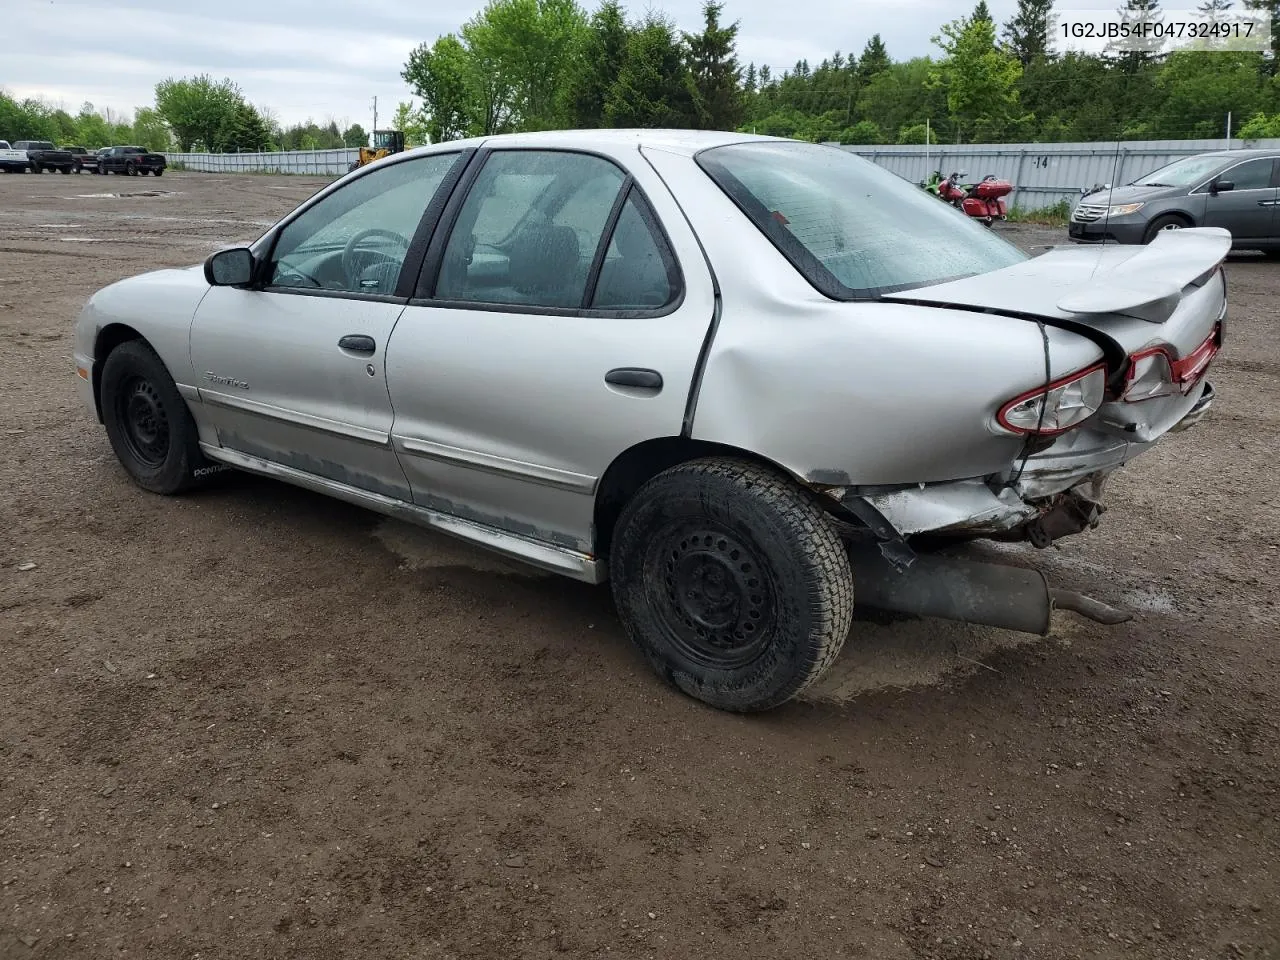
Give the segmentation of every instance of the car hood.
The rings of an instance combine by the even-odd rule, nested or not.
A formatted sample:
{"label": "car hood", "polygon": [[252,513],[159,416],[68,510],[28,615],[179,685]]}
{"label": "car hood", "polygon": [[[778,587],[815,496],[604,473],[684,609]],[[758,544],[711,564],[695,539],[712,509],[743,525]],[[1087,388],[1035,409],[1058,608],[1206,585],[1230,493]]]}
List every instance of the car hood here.
{"label": "car hood", "polygon": [[1148,201],[1168,195],[1175,195],[1185,192],[1185,188],[1125,185],[1106,190],[1100,190],[1081,198],[1081,202],[1092,204],[1110,204],[1114,205]]}

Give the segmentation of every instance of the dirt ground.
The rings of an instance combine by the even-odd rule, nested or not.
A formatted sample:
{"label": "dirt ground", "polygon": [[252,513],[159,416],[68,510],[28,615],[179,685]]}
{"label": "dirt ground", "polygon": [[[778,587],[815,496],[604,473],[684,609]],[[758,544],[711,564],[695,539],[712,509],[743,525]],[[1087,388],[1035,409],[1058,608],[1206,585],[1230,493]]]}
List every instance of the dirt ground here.
{"label": "dirt ground", "polygon": [[[197,262],[220,244],[253,238],[322,180],[171,173],[162,179],[0,175],[0,959],[16,958],[753,958],[1280,958],[1280,610],[1280,476],[1280,266],[1242,255],[1229,265],[1232,327],[1213,377],[1221,401],[1210,419],[1136,460],[1114,484],[1104,525],[1036,558],[1058,583],[1137,610],[1135,621],[1108,629],[1062,612],[1047,640],[920,620],[859,622],[833,675],[805,701],[752,719],[714,712],[665,688],[622,637],[606,591],[509,567],[469,548],[274,482],[238,475],[188,498],[157,498],[131,486],[73,389],[72,324],[86,297],[105,283],[151,268]],[[1061,231],[1003,227],[1027,248],[1060,241]]]}

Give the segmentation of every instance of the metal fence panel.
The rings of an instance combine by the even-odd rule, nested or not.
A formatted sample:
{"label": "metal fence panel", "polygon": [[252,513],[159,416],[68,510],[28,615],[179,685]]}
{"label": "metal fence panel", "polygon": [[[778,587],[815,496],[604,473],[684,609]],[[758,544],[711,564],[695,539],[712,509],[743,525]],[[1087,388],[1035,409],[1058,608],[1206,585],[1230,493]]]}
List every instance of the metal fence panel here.
{"label": "metal fence panel", "polygon": [[1246,147],[1280,148],[1280,139],[1245,141],[1212,140],[1142,141],[1079,143],[975,145],[844,145],[840,148],[856,153],[912,182],[926,181],[933,170],[966,172],[973,181],[991,173],[1010,181],[1017,189],[1010,195],[1011,209],[1029,211],[1054,206],[1065,200],[1073,204],[1081,188],[1098,183],[1125,184],[1173,160],[1205,152]]}
{"label": "metal fence panel", "polygon": [[355,148],[340,149],[217,154],[203,153],[166,153],[168,164],[180,163],[188,170],[222,173],[282,173],[338,176],[346,173],[358,159],[359,151]]}
{"label": "metal fence panel", "polygon": [[[973,180],[991,173],[1010,180],[1016,188],[1010,196],[1011,209],[1029,211],[1075,201],[1081,188],[1098,183],[1126,183],[1175,159],[1210,151],[1246,147],[1280,148],[1280,139],[1249,141],[1203,140],[1131,141],[1127,142],[975,145],[841,145],[841,149],[857,153],[909,181],[922,183],[933,170],[966,172]],[[169,163],[182,163],[187,169],[208,172],[242,172],[287,173],[337,176],[345,173],[358,158],[358,149],[349,149],[223,154],[193,153],[166,153]]]}

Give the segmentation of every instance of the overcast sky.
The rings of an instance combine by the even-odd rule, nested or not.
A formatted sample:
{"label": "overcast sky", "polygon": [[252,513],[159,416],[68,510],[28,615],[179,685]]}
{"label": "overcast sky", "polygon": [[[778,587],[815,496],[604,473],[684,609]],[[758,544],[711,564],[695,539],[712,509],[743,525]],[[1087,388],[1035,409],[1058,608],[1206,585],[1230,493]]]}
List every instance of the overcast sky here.
{"label": "overcast sky", "polygon": [[[481,6],[484,0],[235,0],[184,6],[171,0],[2,0],[5,47],[0,59],[0,86],[17,97],[39,96],[74,113],[84,101],[126,112],[153,102],[153,87],[161,79],[207,73],[237,81],[252,104],[269,108],[284,125],[305,120],[372,123],[372,100],[377,95],[380,126],[411,93],[398,75],[409,52],[417,44],[455,30]],[[741,62],[769,63],[777,72],[805,57],[815,64],[834,50],[860,52],[870,35],[880,32],[894,60],[935,52],[929,41],[940,23],[970,11],[973,3],[948,0],[896,0],[882,4],[841,0],[725,0],[725,18],[740,20],[738,50]],[[653,3],[691,33],[699,27],[701,0],[665,0]],[[998,24],[1010,17],[1016,0],[987,0]],[[649,4],[641,0],[626,6],[631,16],[641,15]],[[1076,0],[1070,7],[1096,6],[1098,0]]]}

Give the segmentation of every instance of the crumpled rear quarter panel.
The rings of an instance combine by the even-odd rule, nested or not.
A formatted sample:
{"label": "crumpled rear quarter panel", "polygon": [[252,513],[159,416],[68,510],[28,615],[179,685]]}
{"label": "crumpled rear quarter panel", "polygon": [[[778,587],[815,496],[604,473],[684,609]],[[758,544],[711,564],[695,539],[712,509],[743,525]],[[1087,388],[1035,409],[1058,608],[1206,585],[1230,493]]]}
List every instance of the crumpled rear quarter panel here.
{"label": "crumpled rear quarter panel", "polygon": [[[722,293],[721,315],[696,398],[692,437],[744,448],[770,459],[810,482],[838,485],[905,484],[981,476],[1006,470],[1024,447],[1021,439],[992,429],[993,416],[1004,402],[1045,383],[1044,342],[1038,324],[1014,317],[895,303],[831,301],[814,289],[700,169],[691,157],[646,148],[644,154],[671,186],[704,245]],[[1079,370],[1102,358],[1102,351],[1084,336],[1048,327],[1052,378]]]}

